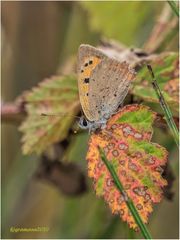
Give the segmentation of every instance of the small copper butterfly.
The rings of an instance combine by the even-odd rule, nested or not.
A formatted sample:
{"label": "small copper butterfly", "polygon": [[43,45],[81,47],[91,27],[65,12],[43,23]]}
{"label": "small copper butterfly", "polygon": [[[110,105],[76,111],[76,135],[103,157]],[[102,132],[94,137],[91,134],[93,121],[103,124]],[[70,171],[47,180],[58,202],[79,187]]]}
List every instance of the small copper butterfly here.
{"label": "small copper butterfly", "polygon": [[131,81],[135,78],[136,74],[134,70],[125,62],[120,62],[115,59],[109,57],[102,51],[96,48],[86,44],[82,44],[79,48],[78,55],[78,81],[79,95],[80,101],[85,117],[81,118],[79,123],[80,127],[85,128],[89,128],[91,132],[99,128],[104,128],[108,119],[116,112],[119,106],[123,101],[127,94],[130,86]]}

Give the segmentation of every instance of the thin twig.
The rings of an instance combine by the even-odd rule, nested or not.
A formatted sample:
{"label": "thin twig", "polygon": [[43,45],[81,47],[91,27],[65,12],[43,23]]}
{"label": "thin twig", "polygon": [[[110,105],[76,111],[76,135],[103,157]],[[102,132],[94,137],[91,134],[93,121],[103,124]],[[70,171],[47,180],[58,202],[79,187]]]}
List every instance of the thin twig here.
{"label": "thin twig", "polygon": [[1,105],[1,118],[2,122],[11,123],[19,124],[24,118],[26,114],[22,106],[22,105],[14,103],[4,103],[2,104]]}
{"label": "thin twig", "polygon": [[[26,113],[25,111],[20,104],[12,103],[3,103],[5,104],[1,104],[1,118],[2,122],[14,124],[20,124],[22,120],[24,120],[25,115],[26,117]],[[165,120],[164,120],[162,115],[158,113],[154,123],[155,126],[159,128],[167,128],[167,124]],[[173,117],[177,127],[178,127],[179,119],[178,117]],[[50,116],[48,115],[43,113],[39,116]],[[51,115],[54,116],[60,116],[57,114],[55,115]],[[131,102],[132,105],[135,102]],[[80,132],[80,129],[77,131]],[[75,118],[79,118],[78,116]]]}
{"label": "thin twig", "polygon": [[152,77],[152,84],[157,96],[159,100],[159,102],[164,112],[167,123],[171,131],[175,141],[177,145],[178,147],[179,145],[179,133],[176,125],[174,121],[173,116],[169,107],[165,100],[165,99],[158,84],[154,74],[151,66],[149,65],[147,65],[147,67]]}
{"label": "thin twig", "polygon": [[133,201],[129,198],[124,189],[113,166],[110,161],[108,161],[104,152],[100,147],[99,149],[100,155],[102,160],[105,164],[111,175],[117,188],[124,197],[127,205],[131,213],[134,218],[134,219],[141,231],[141,232],[145,239],[152,239],[152,238],[146,226],[143,222],[137,210],[134,205]]}

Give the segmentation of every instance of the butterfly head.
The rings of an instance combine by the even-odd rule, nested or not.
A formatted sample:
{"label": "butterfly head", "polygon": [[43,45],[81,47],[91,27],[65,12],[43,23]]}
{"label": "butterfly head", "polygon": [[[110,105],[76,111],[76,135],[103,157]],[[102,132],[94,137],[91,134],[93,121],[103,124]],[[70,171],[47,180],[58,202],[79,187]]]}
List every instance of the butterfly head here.
{"label": "butterfly head", "polygon": [[106,120],[92,121],[92,122],[88,120],[83,116],[81,117],[80,118],[80,119],[78,123],[79,127],[83,129],[88,129],[90,134],[91,133],[98,131],[96,130],[104,129],[106,126]]}
{"label": "butterfly head", "polygon": [[81,116],[79,121],[78,124],[80,128],[85,129],[90,129],[92,127],[92,123],[89,121],[83,116]]}

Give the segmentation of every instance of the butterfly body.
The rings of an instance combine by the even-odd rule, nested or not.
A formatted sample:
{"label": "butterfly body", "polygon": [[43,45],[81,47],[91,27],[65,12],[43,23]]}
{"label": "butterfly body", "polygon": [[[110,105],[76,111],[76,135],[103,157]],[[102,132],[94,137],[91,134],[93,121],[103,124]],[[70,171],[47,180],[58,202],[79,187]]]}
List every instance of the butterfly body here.
{"label": "butterfly body", "polygon": [[119,106],[123,101],[127,94],[131,83],[135,76],[134,70],[130,68],[128,64],[124,62],[120,62],[115,59],[109,57],[102,51],[89,45],[82,44],[79,48],[78,57],[78,79],[79,95],[80,101],[85,117],[86,121],[82,118],[79,125],[83,128],[89,128],[91,132],[99,128],[104,128],[108,119],[116,112]]}

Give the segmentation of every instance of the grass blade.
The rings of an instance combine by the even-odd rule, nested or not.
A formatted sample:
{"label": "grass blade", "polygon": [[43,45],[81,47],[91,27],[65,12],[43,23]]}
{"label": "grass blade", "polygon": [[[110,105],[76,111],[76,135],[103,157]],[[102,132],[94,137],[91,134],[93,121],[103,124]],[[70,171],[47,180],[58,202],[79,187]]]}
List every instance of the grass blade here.
{"label": "grass blade", "polygon": [[128,197],[122,185],[114,168],[112,164],[108,161],[104,152],[100,147],[99,149],[100,155],[102,160],[106,166],[110,173],[112,177],[117,188],[124,197],[126,199],[126,203],[129,209],[137,224],[141,231],[141,232],[145,239],[152,239],[152,238],[146,226],[143,222],[137,210],[134,205],[133,201]]}
{"label": "grass blade", "polygon": [[179,17],[179,11],[178,7],[175,2],[176,1],[170,0],[172,1],[167,1],[175,14]]}
{"label": "grass blade", "polygon": [[176,125],[174,121],[173,116],[169,107],[166,102],[159,86],[156,79],[151,66],[149,65],[147,65],[147,67],[152,77],[152,84],[158,98],[161,106],[163,110],[165,115],[166,121],[170,129],[175,141],[177,145],[178,147],[179,145],[179,133]]}

